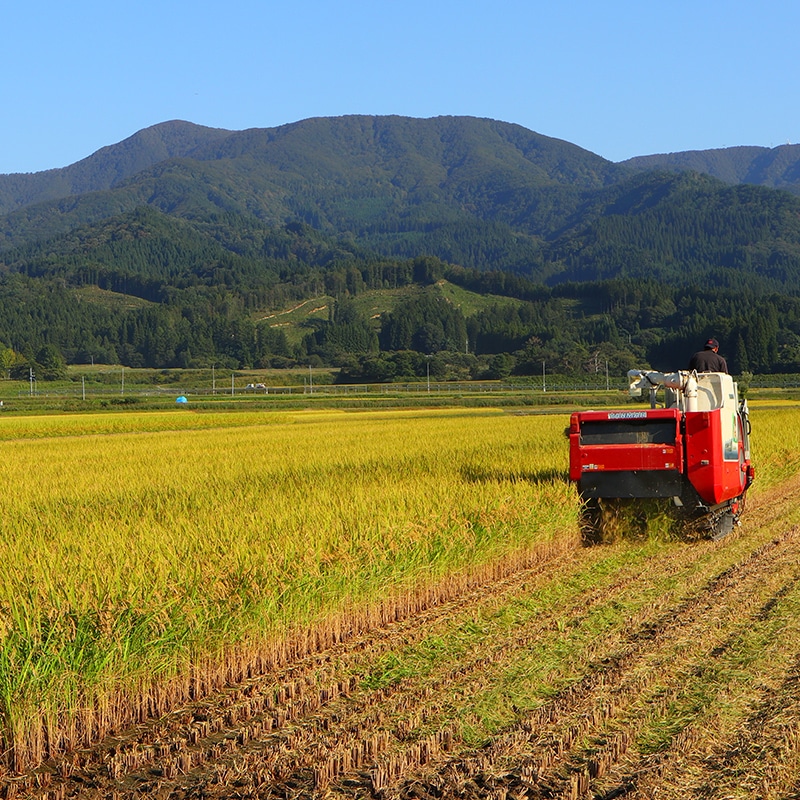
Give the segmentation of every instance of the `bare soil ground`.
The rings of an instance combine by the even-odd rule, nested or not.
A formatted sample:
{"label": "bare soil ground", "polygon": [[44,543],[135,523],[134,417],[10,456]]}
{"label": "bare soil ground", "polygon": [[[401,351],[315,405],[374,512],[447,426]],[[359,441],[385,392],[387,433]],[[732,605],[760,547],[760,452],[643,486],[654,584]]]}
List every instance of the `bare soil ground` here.
{"label": "bare soil ground", "polygon": [[[0,798],[226,798],[373,797],[395,800],[418,798],[687,798],[790,797],[800,779],[800,634],[800,524],[800,478],[750,502],[742,528],[719,543],[671,544],[603,571],[609,555],[626,546],[580,548],[577,530],[514,573],[428,605],[341,642],[106,739],[95,747],[67,754],[32,773],[2,778]],[[488,698],[511,691],[506,717],[480,729],[477,721]]]}

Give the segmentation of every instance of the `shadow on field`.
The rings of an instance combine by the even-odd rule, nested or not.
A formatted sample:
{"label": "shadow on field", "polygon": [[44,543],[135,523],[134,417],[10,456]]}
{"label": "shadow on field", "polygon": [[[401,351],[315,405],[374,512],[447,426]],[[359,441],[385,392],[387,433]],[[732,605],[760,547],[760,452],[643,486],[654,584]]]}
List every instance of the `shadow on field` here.
{"label": "shadow on field", "polygon": [[496,469],[487,469],[473,465],[464,465],[460,470],[463,479],[468,482],[478,483],[503,482],[527,482],[535,484],[556,483],[569,482],[569,470],[547,469],[531,471],[520,471]]}

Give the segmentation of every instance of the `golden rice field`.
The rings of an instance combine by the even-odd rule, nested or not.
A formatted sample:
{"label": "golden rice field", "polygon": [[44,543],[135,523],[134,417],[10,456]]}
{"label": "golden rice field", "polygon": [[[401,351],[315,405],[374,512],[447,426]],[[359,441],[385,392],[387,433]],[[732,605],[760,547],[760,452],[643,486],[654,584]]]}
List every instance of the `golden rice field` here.
{"label": "golden rice field", "polygon": [[[308,626],[345,607],[363,606],[542,541],[568,526],[576,513],[564,478],[563,417],[513,417],[494,412],[417,413],[163,414],[3,419],[0,427],[1,537],[0,630],[5,638],[0,676],[5,743],[38,756],[41,715],[48,730],[63,726],[65,713],[95,714],[120,685],[133,687],[182,675],[229,648],[282,639],[287,630]],[[99,723],[80,720],[74,734],[93,731]]]}
{"label": "golden rice field", "polygon": [[[723,730],[725,752],[713,754],[727,770],[755,744],[756,726],[774,723],[781,748],[800,740],[800,711],[792,706],[793,669],[800,680],[799,571],[800,411],[796,405],[762,404],[752,410],[756,479],[742,529],[720,543],[635,542],[585,550],[578,546],[576,494],[567,480],[566,414],[522,415],[495,410],[133,413],[42,417],[0,417],[0,637],[0,706],[2,749],[0,797],[140,796],[146,790],[177,797],[265,796],[339,793],[389,797],[488,796],[523,790],[533,797],[600,797],[634,780],[627,792],[663,791],[680,770],[679,758],[696,760],[697,797],[704,796],[701,745],[711,724]],[[800,762],[769,756],[763,785],[779,786],[800,773]]]}

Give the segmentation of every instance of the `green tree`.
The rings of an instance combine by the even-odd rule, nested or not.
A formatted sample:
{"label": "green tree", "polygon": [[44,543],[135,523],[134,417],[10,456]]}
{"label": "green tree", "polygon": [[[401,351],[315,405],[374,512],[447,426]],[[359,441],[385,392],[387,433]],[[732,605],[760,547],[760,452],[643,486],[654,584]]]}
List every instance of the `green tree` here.
{"label": "green tree", "polygon": [[494,356],[490,361],[486,377],[490,379],[501,380],[509,377],[516,363],[516,359],[510,354],[504,353]]}
{"label": "green tree", "polygon": [[37,378],[47,381],[60,380],[66,378],[66,364],[63,356],[61,352],[55,345],[47,344],[42,347],[37,353],[35,358]]}
{"label": "green tree", "polygon": [[8,378],[10,370],[18,358],[18,354],[13,349],[6,347],[0,347],[0,369],[2,372],[4,378]]}

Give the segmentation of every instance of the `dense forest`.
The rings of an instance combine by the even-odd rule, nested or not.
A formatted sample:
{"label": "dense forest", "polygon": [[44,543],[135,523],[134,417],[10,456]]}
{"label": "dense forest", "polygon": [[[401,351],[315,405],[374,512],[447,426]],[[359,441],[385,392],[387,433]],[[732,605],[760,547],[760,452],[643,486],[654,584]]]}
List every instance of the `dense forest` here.
{"label": "dense forest", "polygon": [[[800,198],[791,193],[684,170],[655,171],[612,164],[576,147],[505,123],[465,118],[423,119],[352,117],[236,134],[177,123],[144,132],[71,167],[30,176],[0,176],[0,341],[0,367],[5,377],[22,377],[34,366],[41,378],[60,376],[68,363],[119,363],[132,367],[276,367],[311,364],[340,367],[341,381],[388,381],[429,374],[441,378],[501,378],[547,371],[578,374],[648,365],[664,369],[680,368],[709,334],[719,339],[733,371],[759,373],[800,371]],[[314,298],[316,313],[277,325],[274,315]]]}

